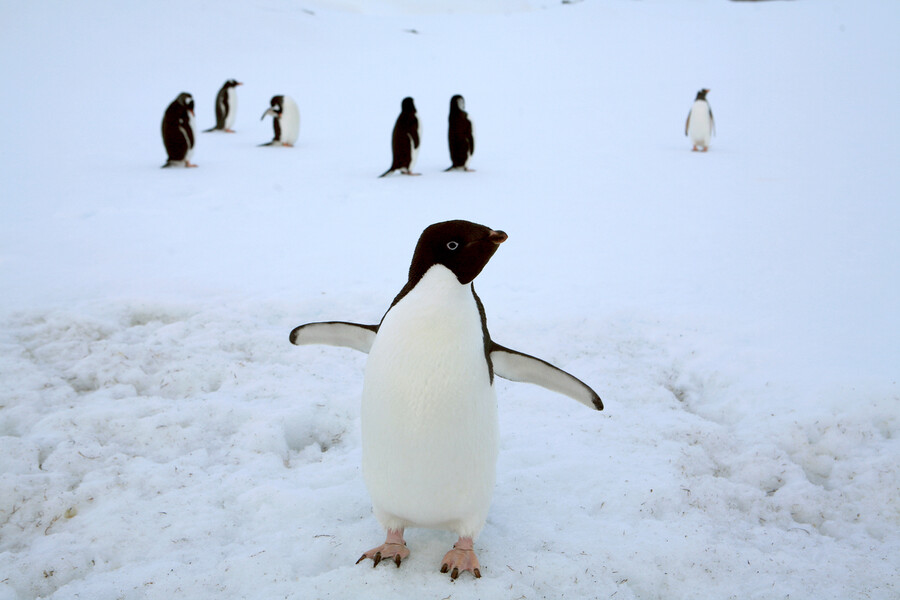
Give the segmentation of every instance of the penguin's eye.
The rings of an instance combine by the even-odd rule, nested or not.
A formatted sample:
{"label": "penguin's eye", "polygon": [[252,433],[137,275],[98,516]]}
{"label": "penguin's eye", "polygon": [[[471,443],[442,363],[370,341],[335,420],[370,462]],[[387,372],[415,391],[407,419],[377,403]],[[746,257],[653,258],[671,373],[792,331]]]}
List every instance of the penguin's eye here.
{"label": "penguin's eye", "polygon": [[454,251],[459,247],[459,243],[455,241],[449,241],[446,246],[449,250]]}

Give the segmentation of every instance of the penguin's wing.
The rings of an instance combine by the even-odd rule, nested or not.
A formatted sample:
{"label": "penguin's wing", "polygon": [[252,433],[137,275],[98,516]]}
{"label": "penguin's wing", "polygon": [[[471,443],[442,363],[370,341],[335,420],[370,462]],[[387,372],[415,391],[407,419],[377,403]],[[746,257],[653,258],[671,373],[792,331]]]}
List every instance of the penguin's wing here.
{"label": "penguin's wing", "polygon": [[715,120],[714,122],[713,114],[711,108],[709,108],[709,112],[711,128],[711,132],[714,136],[715,134]]}
{"label": "penguin's wing", "polygon": [[378,325],[370,325],[336,321],[334,322],[319,322],[304,324],[291,331],[290,342],[296,345],[302,345],[321,344],[351,348],[362,352],[368,353],[375,339],[378,329]]}
{"label": "penguin's wing", "polygon": [[685,126],[685,136],[687,136],[689,127],[691,112],[693,111],[689,111],[686,121]]}
{"label": "penguin's wing", "polygon": [[568,373],[543,360],[499,345],[491,341],[490,356],[494,373],[500,377],[513,381],[531,383],[570,397],[591,408],[602,410],[603,404],[596,392],[580,380]]}

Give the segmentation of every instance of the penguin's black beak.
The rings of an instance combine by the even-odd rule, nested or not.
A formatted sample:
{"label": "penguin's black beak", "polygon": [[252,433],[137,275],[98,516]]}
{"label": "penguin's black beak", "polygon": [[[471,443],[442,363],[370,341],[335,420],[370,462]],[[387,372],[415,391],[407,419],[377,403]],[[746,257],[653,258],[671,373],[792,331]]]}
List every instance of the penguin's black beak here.
{"label": "penguin's black beak", "polygon": [[499,230],[497,231],[491,230],[489,236],[489,240],[495,244],[498,245],[502,243],[508,239],[508,235],[504,232]]}

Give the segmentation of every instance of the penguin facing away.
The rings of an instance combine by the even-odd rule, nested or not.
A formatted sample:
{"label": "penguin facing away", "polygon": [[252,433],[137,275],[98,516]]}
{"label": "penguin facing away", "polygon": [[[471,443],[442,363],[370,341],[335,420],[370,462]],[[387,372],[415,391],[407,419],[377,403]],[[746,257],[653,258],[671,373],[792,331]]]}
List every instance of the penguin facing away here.
{"label": "penguin facing away", "polygon": [[420,175],[411,171],[416,163],[420,145],[421,129],[412,97],[405,97],[401,105],[401,112],[396,121],[392,134],[392,151],[393,159],[391,167],[378,177],[383,177],[397,170],[406,175]]}
{"label": "penguin facing away", "polygon": [[298,138],[300,122],[299,109],[291,97],[284,95],[275,95],[270,101],[270,108],[263,113],[261,120],[270,115],[273,117],[274,137],[272,141],[260,145],[265,146],[274,145],[292,147]]}
{"label": "penguin facing away", "polygon": [[499,444],[497,404],[493,384],[495,375],[514,381],[534,383],[570,397],[598,411],[604,407],[598,395],[578,378],[540,359],[502,346],[490,339],[483,305],[472,283],[508,235],[464,220],[436,223],[423,230],[415,249],[407,280],[378,325],[339,322],[308,323],[292,330],[289,340],[295,345],[320,344],[349,347],[368,354],[361,405],[363,476],[372,501],[374,514],[387,533],[385,543],[365,552],[357,562],[371,558],[376,566],[386,558],[398,566],[410,553],[403,536],[407,526],[449,530],[460,538],[441,562],[441,571],[456,579],[464,570],[482,576],[472,543],[485,524],[493,490]]}
{"label": "penguin facing away", "polygon": [[686,120],[685,129],[685,135],[690,137],[693,144],[692,151],[698,151],[707,152],[711,137],[715,131],[715,126],[712,112],[710,107],[706,98],[709,89],[701,89],[697,94],[694,102]]}
{"label": "penguin facing away", "polygon": [[168,160],[162,167],[196,167],[197,165],[190,162],[195,143],[194,124],[194,101],[190,93],[182,92],[166,109],[161,126],[163,142],[167,152]]}
{"label": "penguin facing away", "polygon": [[228,133],[234,133],[233,125],[236,118],[237,104],[237,98],[236,87],[244,84],[233,79],[226,81],[218,92],[215,105],[216,125],[210,129],[204,130],[204,132],[219,131],[224,131]]}
{"label": "penguin facing away", "polygon": [[455,95],[451,98],[448,122],[448,136],[449,148],[452,164],[446,171],[457,170],[472,171],[467,165],[474,151],[475,144],[473,126],[465,109],[465,102],[463,96]]}

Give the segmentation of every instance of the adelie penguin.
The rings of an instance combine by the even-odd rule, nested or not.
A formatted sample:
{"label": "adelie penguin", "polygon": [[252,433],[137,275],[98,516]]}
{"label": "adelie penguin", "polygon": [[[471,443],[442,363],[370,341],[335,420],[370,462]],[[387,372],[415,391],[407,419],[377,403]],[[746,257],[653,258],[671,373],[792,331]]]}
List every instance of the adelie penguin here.
{"label": "adelie penguin", "polygon": [[692,151],[698,151],[707,152],[711,137],[715,131],[715,125],[712,112],[705,95],[711,90],[707,89],[701,89],[697,94],[694,102],[687,118],[685,126],[685,135],[690,137],[693,144]]}
{"label": "adelie penguin", "polygon": [[462,95],[455,95],[451,98],[448,122],[448,135],[449,149],[452,165],[445,171],[456,170],[473,171],[468,166],[469,160],[474,152],[475,144],[473,126],[465,109],[465,101]]}
{"label": "adelie penguin", "polygon": [[414,251],[407,281],[378,324],[323,322],[305,324],[292,330],[289,340],[295,345],[324,344],[349,347],[368,354],[361,403],[362,471],[376,517],[386,532],[385,543],[367,551],[357,560],[389,561],[399,566],[410,553],[404,538],[405,528],[416,527],[450,530],[459,538],[442,560],[440,570],[455,579],[466,570],[479,578],[482,572],[472,544],[484,526],[492,496],[498,452],[498,414],[493,377],[534,383],[570,397],[597,411],[604,406],[593,389],[572,375],[540,359],[496,344],[489,335],[484,307],[472,284],[508,234],[463,220],[436,223],[423,230]]}
{"label": "adelie penguin", "polygon": [[419,152],[421,133],[421,129],[413,99],[409,97],[402,99],[401,112],[396,121],[392,135],[392,149],[393,159],[391,167],[378,177],[383,177],[397,170],[406,175],[419,175],[412,172]]}
{"label": "adelie penguin", "polygon": [[293,99],[285,95],[275,95],[270,101],[270,108],[263,113],[261,120],[270,115],[273,117],[274,137],[272,141],[265,143],[260,146],[281,146],[292,147],[295,143],[299,134],[300,119],[299,110]]}
{"label": "adelie penguin", "polygon": [[219,131],[223,131],[234,134],[233,125],[236,118],[237,104],[237,98],[236,87],[244,84],[233,79],[230,79],[224,83],[217,95],[215,105],[216,125],[210,129],[204,130],[204,132]]}
{"label": "adelie penguin", "polygon": [[162,122],[162,136],[169,160],[162,167],[196,167],[197,165],[190,162],[195,143],[194,122],[194,101],[190,93],[182,92],[166,109]]}

